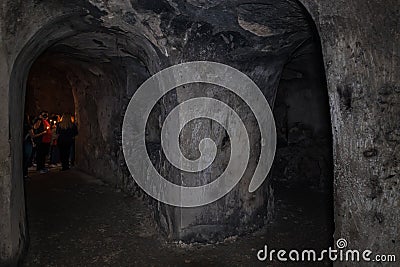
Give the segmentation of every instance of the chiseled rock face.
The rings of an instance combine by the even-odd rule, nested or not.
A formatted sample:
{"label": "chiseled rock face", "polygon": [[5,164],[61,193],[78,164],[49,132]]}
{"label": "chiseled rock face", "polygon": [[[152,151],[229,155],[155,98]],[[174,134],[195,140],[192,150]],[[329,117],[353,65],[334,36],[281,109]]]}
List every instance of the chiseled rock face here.
{"label": "chiseled rock face", "polygon": [[[0,10],[0,53],[2,60],[0,64],[0,156],[2,184],[0,188],[0,214],[4,215],[0,225],[0,260],[16,260],[24,244],[24,219],[23,190],[19,165],[21,125],[24,97],[24,83],[34,60],[42,54],[48,65],[66,73],[69,84],[72,88],[81,131],[78,147],[81,167],[94,174],[130,192],[141,192],[133,182],[125,166],[121,148],[121,127],[123,115],[130,98],[143,81],[159,70],[177,63],[195,60],[207,60],[225,63],[242,71],[255,81],[272,106],[283,69],[297,51],[309,42],[320,42],[315,37],[312,20],[304,7],[295,1],[138,0],[108,1],[97,0],[81,1],[49,1],[4,1]],[[398,24],[399,12],[396,1],[323,1],[303,0],[316,24],[321,38],[328,89],[333,139],[336,238],[345,237],[353,247],[368,248],[380,252],[399,252],[399,160],[399,71],[399,41]],[[180,88],[163,98],[154,112],[148,125],[147,143],[149,152],[160,173],[168,174],[184,182],[207,183],[224,169],[230,147],[224,130],[213,122],[201,121],[201,130],[191,131],[192,124],[182,132],[181,138],[185,144],[193,144],[201,138],[209,136],[215,140],[221,153],[220,160],[206,173],[190,176],[173,168],[162,155],[155,153],[159,147],[160,124],[171,109],[181,101],[197,95],[197,88],[208,96],[227,100],[246,121],[253,153],[247,170],[241,183],[224,198],[208,206],[194,209],[179,209],[149,201],[161,228],[169,237],[189,241],[209,241],[223,238],[229,235],[246,233],[259,226],[272,214],[273,196],[268,182],[254,194],[247,193],[247,185],[254,169],[258,151],[259,132],[253,117],[236,96],[214,87],[193,85],[186,88]],[[187,156],[197,156],[196,146],[188,147]]]}
{"label": "chiseled rock face", "polygon": [[339,1],[334,4],[321,4],[318,8],[319,25],[324,55],[329,93],[332,122],[335,175],[335,238],[346,238],[352,248],[371,249],[377,253],[400,254],[399,238],[400,234],[398,224],[400,217],[398,210],[400,197],[399,184],[399,149],[399,144],[394,134],[399,128],[399,105],[400,97],[398,93],[399,81],[399,48],[399,12],[397,1],[388,1],[384,3],[373,1],[366,4],[360,1],[347,2]]}

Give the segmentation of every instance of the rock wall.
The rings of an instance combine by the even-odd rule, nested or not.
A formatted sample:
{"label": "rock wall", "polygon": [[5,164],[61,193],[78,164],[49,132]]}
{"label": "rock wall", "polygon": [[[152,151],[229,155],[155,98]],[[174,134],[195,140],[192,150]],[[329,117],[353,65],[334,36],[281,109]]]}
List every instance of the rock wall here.
{"label": "rock wall", "polygon": [[62,115],[64,113],[74,114],[75,109],[74,106],[74,100],[71,87],[63,71],[58,70],[55,66],[50,65],[49,66],[44,58],[39,58],[32,67],[28,79],[26,93],[26,98],[25,113],[31,116],[31,118],[38,115],[42,111],[47,111],[49,115],[54,114]]}
{"label": "rock wall", "polygon": [[399,154],[395,131],[399,130],[398,117],[399,95],[397,90],[399,83],[398,61],[399,45],[399,11],[397,1],[347,2],[324,3],[314,4],[310,0],[307,5],[316,21],[321,35],[328,86],[334,140],[333,141],[335,176],[335,238],[347,238],[350,248],[370,249],[376,253],[390,253],[399,255],[399,228],[397,227],[400,217],[398,210],[399,202],[399,164],[396,159]]}

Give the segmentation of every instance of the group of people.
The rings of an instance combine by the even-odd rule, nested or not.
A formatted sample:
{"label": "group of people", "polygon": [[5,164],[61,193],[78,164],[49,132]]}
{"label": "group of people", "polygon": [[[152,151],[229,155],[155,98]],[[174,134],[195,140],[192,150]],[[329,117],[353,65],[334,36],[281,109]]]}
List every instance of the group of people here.
{"label": "group of people", "polygon": [[38,172],[42,174],[46,173],[50,170],[46,166],[46,161],[49,157],[50,163],[49,161],[50,166],[56,166],[60,161],[62,166],[62,171],[68,170],[70,167],[70,160],[72,165],[74,164],[75,156],[75,138],[78,134],[78,130],[74,121],[74,117],[69,114],[65,114],[61,117],[58,115],[52,115],[50,119],[47,112],[43,110],[40,115],[31,120],[28,115],[25,116],[23,134],[24,139],[23,144],[24,155],[23,162],[23,169],[24,177],[28,179],[28,171],[29,167],[35,164]]}

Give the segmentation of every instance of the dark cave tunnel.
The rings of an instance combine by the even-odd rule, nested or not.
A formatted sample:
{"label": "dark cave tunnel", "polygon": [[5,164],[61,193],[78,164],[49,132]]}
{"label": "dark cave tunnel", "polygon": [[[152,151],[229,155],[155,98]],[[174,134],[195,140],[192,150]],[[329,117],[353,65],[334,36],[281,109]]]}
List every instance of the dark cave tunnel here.
{"label": "dark cave tunnel", "polygon": [[[360,260],[378,265],[391,265],[400,253],[399,238],[400,161],[399,26],[400,10],[396,1],[262,0],[130,0],[126,1],[86,0],[57,1],[53,0],[3,0],[0,9],[0,177],[0,266],[283,266],[306,266],[359,265],[354,259],[355,249],[373,254]],[[79,132],[74,141],[75,129],[67,114],[52,135],[70,168],[48,161],[42,170],[42,157],[25,172],[34,149],[24,115],[35,117],[44,109],[51,115],[64,113],[73,114]],[[344,260],[325,256],[325,261],[310,260],[313,250],[322,254],[331,248],[354,258]],[[281,259],[281,250],[302,251],[309,259]],[[182,67],[167,77],[150,79],[150,87],[141,87],[155,74],[176,70],[176,66]],[[46,138],[35,139],[45,156],[50,135],[46,129]],[[178,118],[174,127],[164,127],[172,113]],[[171,91],[169,85],[194,77],[195,82],[180,84]],[[176,162],[166,148],[171,144],[179,158]],[[162,201],[172,188],[174,202]],[[68,142],[57,136],[57,130],[62,132]],[[189,121],[199,111],[206,114]],[[75,147],[75,163],[69,150]],[[198,171],[186,168],[188,162],[194,166]],[[201,97],[200,104],[190,100]]]}
{"label": "dark cave tunnel", "polygon": [[[298,226],[309,234],[315,228],[319,236],[318,244],[331,244],[333,234],[333,199],[332,142],[328,100],[325,73],[318,33],[314,30],[308,32],[300,45],[288,56],[285,49],[279,52],[277,59],[273,59],[271,63],[256,54],[256,61],[249,60],[243,64],[244,71],[250,76],[255,75],[259,81],[265,78],[254,68],[254,64],[263,65],[265,69],[273,70],[278,78],[274,81],[266,81],[262,86],[278,85],[273,96],[273,110],[277,128],[278,141],[276,157],[270,176],[270,181],[258,194],[264,195],[263,200],[254,205],[243,192],[243,187],[226,198],[243,202],[243,207],[248,206],[247,214],[236,217],[233,227],[216,227],[216,222],[224,220],[224,216],[217,215],[223,210],[228,213],[236,213],[235,209],[226,203],[216,209],[195,209],[193,214],[203,214],[201,219],[191,220],[193,211],[185,210],[181,211],[167,206],[161,207],[147,198],[133,182],[126,167],[121,147],[121,129],[124,112],[133,93],[142,83],[159,69],[160,61],[150,47],[125,38],[112,33],[96,32],[78,33],[55,43],[40,55],[32,66],[27,80],[25,112],[32,116],[43,110],[56,114],[68,113],[75,114],[80,133],[76,140],[76,166],[78,170],[100,179],[110,186],[119,188],[129,194],[137,195],[144,200],[157,225],[168,238],[181,239],[187,242],[214,242],[235,234],[244,235],[256,231],[266,222],[279,232],[287,226],[287,220],[294,218],[297,222],[307,217],[310,227]],[[158,131],[160,114],[156,114],[150,127],[151,134]],[[171,108],[167,105],[176,104],[179,93],[177,89],[172,101],[166,100],[164,112]],[[30,212],[28,203],[28,214],[32,220],[37,216]],[[300,243],[303,236],[299,236],[294,242]],[[202,224],[210,224],[212,228],[203,228]],[[266,98],[270,97],[272,93],[266,92]],[[303,14],[309,23],[308,14]],[[185,221],[185,217],[189,217],[189,223]],[[235,66],[240,66],[235,62],[231,63]],[[192,46],[188,51],[196,48]],[[314,29],[314,25],[308,26]],[[216,221],[212,217],[216,215]]]}

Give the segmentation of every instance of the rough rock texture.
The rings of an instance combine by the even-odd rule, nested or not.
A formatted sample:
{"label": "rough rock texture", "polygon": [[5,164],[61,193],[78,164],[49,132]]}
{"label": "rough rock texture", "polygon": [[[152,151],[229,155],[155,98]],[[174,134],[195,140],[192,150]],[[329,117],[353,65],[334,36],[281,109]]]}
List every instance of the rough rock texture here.
{"label": "rough rock texture", "polygon": [[313,14],[319,26],[324,54],[330,102],[334,141],[335,191],[335,238],[346,238],[352,248],[370,249],[377,253],[393,253],[399,255],[400,251],[399,240],[400,235],[399,228],[400,215],[398,211],[400,195],[399,186],[399,143],[397,134],[399,127],[399,57],[399,14],[398,1],[345,2],[340,0],[334,4],[320,5]]}
{"label": "rough rock texture", "polygon": [[[21,130],[25,87],[30,67],[37,57],[45,51],[58,58],[53,60],[68,72],[83,137],[79,147],[84,158],[82,167],[103,178],[116,177],[112,182],[127,190],[136,190],[124,167],[119,143],[121,117],[129,98],[144,79],[167,66],[191,60],[210,60],[225,63],[237,68],[251,77],[262,90],[267,100],[273,105],[282,71],[295,52],[312,37],[312,20],[300,3],[293,1],[243,1],[189,0],[147,1],[143,0],[121,1],[7,1],[0,8],[0,138],[0,215],[0,258],[2,262],[15,263],[20,256],[26,243],[26,232],[21,164]],[[316,24],[321,40],[327,79],[333,139],[336,238],[345,237],[353,248],[367,248],[379,253],[400,253],[398,224],[400,220],[399,205],[399,83],[399,17],[398,1],[325,1],[302,0]],[[155,218],[169,237],[190,240],[209,240],[233,233],[244,233],[261,223],[272,207],[268,183],[254,194],[246,193],[246,183],[251,175],[252,161],[241,184],[223,199],[207,207],[195,209],[180,209],[155,203]],[[160,105],[159,118],[155,118],[150,126],[156,133],[157,125],[171,107],[192,94],[191,90],[179,89],[174,94],[165,97]],[[212,134],[218,142],[224,141],[223,132],[219,127],[214,134],[207,126],[201,134]],[[158,157],[161,173],[168,173],[172,169],[162,164],[165,160],[162,155]],[[252,140],[257,145],[255,125],[249,120],[249,130],[253,133]],[[183,139],[200,138],[186,131]],[[147,141],[157,143],[157,136],[151,136]],[[207,182],[208,176],[200,175],[200,182]],[[209,94],[218,96],[217,92],[211,88]],[[172,174],[180,179],[181,175],[172,170]]]}
{"label": "rough rock texture", "polygon": [[75,109],[74,106],[74,100],[71,88],[63,70],[59,70],[44,60],[38,59],[33,65],[29,74],[27,85],[25,113],[29,114],[31,118],[38,115],[42,111],[46,111],[50,114],[57,114],[61,115],[64,113],[74,114]]}

